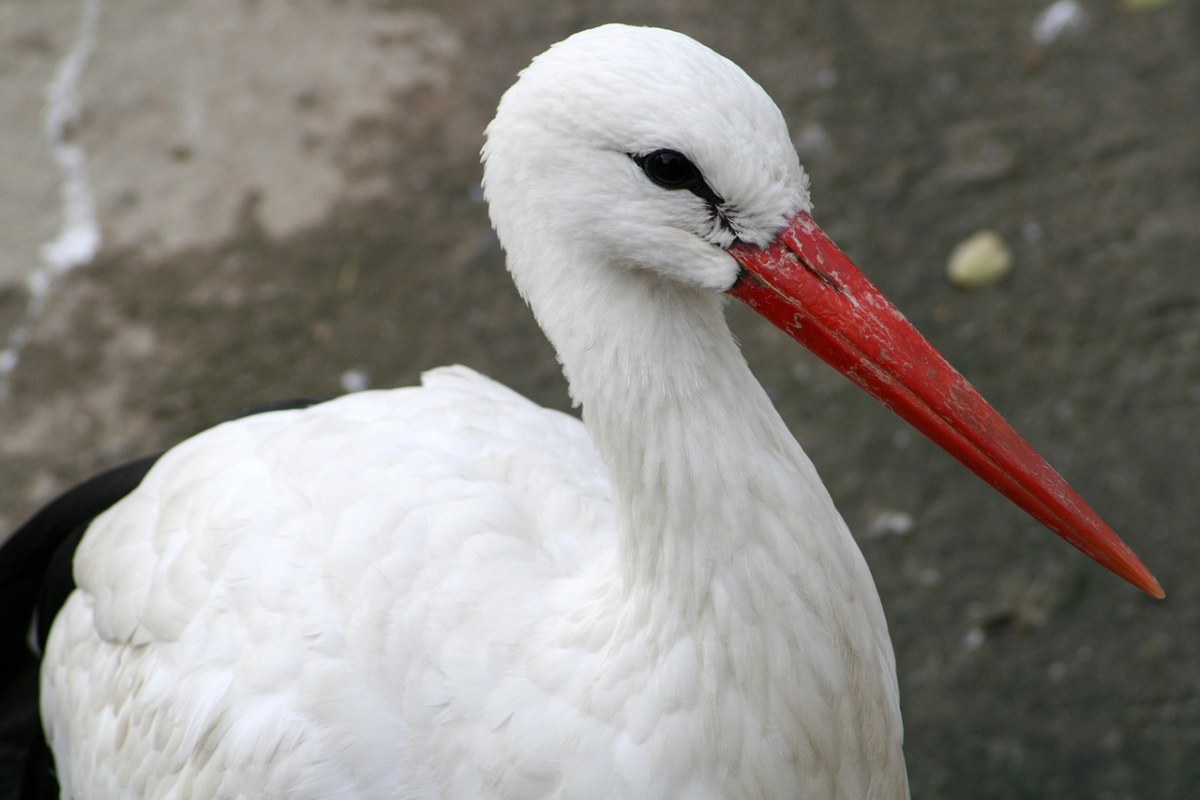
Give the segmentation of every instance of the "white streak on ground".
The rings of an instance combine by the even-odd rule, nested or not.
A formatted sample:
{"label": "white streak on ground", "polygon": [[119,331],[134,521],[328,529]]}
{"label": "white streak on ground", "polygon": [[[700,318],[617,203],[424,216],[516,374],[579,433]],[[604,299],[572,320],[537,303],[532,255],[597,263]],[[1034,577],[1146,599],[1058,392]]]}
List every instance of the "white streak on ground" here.
{"label": "white streak on ground", "polygon": [[101,239],[91,187],[88,180],[86,153],[74,140],[73,131],[80,114],[78,87],[85,67],[94,49],[102,0],[81,0],[81,14],[75,40],[61,62],[48,88],[44,128],[48,148],[61,177],[59,194],[62,202],[62,218],[58,235],[39,248],[40,264],[27,278],[26,285],[29,295],[23,316],[9,334],[0,353],[0,402],[7,400],[10,390],[9,378],[20,362],[21,353],[30,340],[34,326],[44,311],[49,294],[59,279],[73,268],[90,263],[100,247]]}

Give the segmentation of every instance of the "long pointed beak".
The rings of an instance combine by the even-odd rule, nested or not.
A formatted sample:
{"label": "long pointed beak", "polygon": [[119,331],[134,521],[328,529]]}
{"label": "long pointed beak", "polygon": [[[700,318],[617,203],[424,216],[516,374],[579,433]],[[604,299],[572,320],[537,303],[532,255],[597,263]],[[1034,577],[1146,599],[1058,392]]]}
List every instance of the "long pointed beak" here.
{"label": "long pointed beak", "polygon": [[746,272],[729,291],[875,397],[1051,530],[1113,572],[1157,599],[1166,596],[1158,582],[1133,552],[1040,455],[981,396],[902,315],[820,229],[806,211],[793,218],[766,250],[738,244],[730,251]]}

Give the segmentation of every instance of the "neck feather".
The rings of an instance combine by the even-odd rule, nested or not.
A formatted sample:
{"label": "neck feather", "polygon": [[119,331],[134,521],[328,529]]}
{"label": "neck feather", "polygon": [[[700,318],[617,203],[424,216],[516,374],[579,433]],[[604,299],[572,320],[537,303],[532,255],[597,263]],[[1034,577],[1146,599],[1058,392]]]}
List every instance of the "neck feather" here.
{"label": "neck feather", "polygon": [[[698,703],[694,720],[716,765],[732,757],[720,731],[755,729],[757,742],[781,735],[797,761],[794,765],[749,746],[728,774],[775,775],[779,787],[798,776],[858,763],[864,771],[846,778],[847,796],[904,796],[901,790],[874,795],[864,788],[886,773],[888,787],[902,786],[904,773],[893,659],[881,607],[866,564],[812,467],[749,370],[725,322],[719,294],[682,287],[635,270],[623,270],[601,289],[573,298],[566,285],[530,302],[562,361],[573,394],[612,481],[619,521],[617,575],[589,600],[565,641],[591,642],[594,629],[610,631],[595,673],[580,674],[591,715],[621,719],[640,699],[657,709],[663,687],[674,687]],[[628,671],[642,664],[636,680]]]}
{"label": "neck feather", "polygon": [[724,319],[721,295],[693,289],[635,270],[620,270],[596,297],[559,305],[573,312],[538,316],[558,351],[575,399],[611,477],[620,520],[620,562],[626,594],[670,595],[667,606],[690,618],[710,607],[715,586],[748,598],[746,587],[795,599],[799,585],[813,602],[828,603],[829,584],[860,568],[861,559],[819,478],[750,371]]}

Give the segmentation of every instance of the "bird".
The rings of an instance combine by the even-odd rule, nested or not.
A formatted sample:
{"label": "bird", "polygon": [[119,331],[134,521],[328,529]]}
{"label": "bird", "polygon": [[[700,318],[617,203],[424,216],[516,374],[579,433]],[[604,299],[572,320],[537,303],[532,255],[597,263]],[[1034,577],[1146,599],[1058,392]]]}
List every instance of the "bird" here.
{"label": "bird", "polygon": [[724,318],[730,299],[744,302],[876,397],[1068,542],[1154,597],[1163,590],[1137,556],[936,351],[814,222],[809,186],[783,115],[764,90],[737,65],[680,32],[613,24],[576,33],[536,57],[501,98],[482,150],[484,192],[510,275],[557,354],[577,416],[544,408],[463,365],[429,370],[419,384],[257,412],[216,426],[48,508],[0,550],[0,584],[20,559],[73,565],[67,588],[38,606],[40,713],[49,760],[34,771],[65,798],[640,798],[859,798],[891,800],[909,797],[895,661],[882,606],[867,564],[816,471],[752,373]]}

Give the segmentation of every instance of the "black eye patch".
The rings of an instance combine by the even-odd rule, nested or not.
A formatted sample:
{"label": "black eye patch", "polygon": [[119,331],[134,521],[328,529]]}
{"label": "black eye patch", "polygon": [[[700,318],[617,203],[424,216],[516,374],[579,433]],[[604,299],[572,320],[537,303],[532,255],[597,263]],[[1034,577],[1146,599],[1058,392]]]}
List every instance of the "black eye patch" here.
{"label": "black eye patch", "polygon": [[646,154],[629,154],[630,158],[638,165],[652,182],[661,187],[670,190],[688,190],[714,207],[722,205],[725,201],[708,186],[698,168],[682,153],[669,149],[659,149]]}

